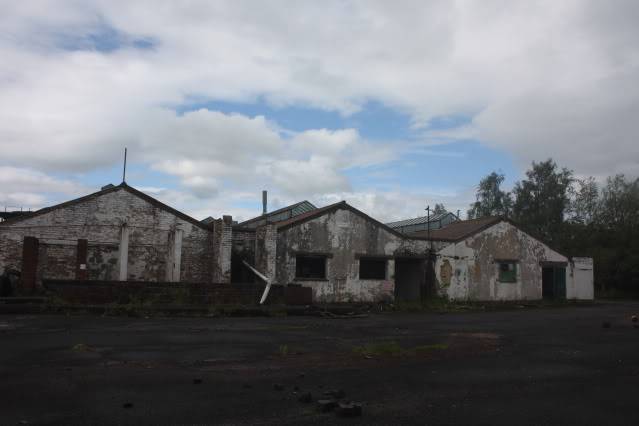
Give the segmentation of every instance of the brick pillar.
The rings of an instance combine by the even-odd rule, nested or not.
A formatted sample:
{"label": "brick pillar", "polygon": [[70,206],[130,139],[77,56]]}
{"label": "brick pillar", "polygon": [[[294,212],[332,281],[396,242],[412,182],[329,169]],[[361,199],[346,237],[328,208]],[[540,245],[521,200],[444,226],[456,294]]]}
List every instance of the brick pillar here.
{"label": "brick pillar", "polygon": [[232,216],[223,216],[223,219],[219,219],[214,222],[213,239],[213,266],[212,281],[215,283],[231,283],[231,263],[232,241]]}
{"label": "brick pillar", "polygon": [[87,280],[88,278],[87,260],[88,254],[88,243],[87,239],[78,239],[77,244],[76,275],[75,276],[76,280]]}
{"label": "brick pillar", "polygon": [[37,238],[29,236],[26,236],[23,241],[22,267],[21,276],[21,285],[23,291],[30,292],[34,291],[36,287],[37,275],[38,260],[39,242]]}
{"label": "brick pillar", "polygon": [[276,266],[277,228],[271,224],[267,224],[256,229],[255,252],[255,266],[257,270],[273,281],[275,280]]}

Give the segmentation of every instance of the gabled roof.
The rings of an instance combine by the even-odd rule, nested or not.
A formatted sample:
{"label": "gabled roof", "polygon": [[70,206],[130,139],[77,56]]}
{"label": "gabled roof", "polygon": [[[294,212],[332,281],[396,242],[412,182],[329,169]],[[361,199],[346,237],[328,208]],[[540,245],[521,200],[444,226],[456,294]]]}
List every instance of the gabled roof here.
{"label": "gabled roof", "polygon": [[452,215],[456,218],[458,217],[450,212],[445,212],[434,215],[431,215],[430,218],[427,216],[420,217],[391,222],[386,223],[386,225],[392,228],[399,228],[405,226],[423,224],[430,222],[435,222],[440,220],[448,215]]}
{"label": "gabled roof", "polygon": [[378,226],[395,235],[402,238],[406,238],[406,236],[380,222],[361,211],[350,205],[344,201],[336,203],[305,213],[299,215],[286,220],[275,223],[278,231],[285,230],[324,215],[341,209],[348,210],[361,217],[374,223]]}
{"label": "gabled roof", "polygon": [[407,235],[408,238],[421,239],[428,239],[438,241],[444,241],[457,242],[465,239],[494,225],[506,219],[496,216],[490,216],[477,219],[453,222],[442,228],[430,231],[430,235],[427,231],[420,231]]}
{"label": "gabled roof", "polygon": [[174,215],[194,225],[204,229],[210,229],[208,226],[189,216],[132,187],[123,182],[120,185],[108,187],[97,192],[75,199],[45,208],[10,219],[0,223],[0,226],[9,225],[15,223],[60,209],[75,205],[87,201],[94,199],[112,192],[116,192],[122,190],[126,191],[148,202],[156,207]]}
{"label": "gabled roof", "polygon": [[261,215],[247,220],[242,222],[235,225],[239,228],[250,226],[252,223],[261,221],[266,219],[267,220],[272,217],[289,210],[293,211],[297,210],[303,212],[299,214],[303,214],[310,211],[315,211],[316,206],[306,200],[305,200],[286,206],[268,213],[265,215]]}

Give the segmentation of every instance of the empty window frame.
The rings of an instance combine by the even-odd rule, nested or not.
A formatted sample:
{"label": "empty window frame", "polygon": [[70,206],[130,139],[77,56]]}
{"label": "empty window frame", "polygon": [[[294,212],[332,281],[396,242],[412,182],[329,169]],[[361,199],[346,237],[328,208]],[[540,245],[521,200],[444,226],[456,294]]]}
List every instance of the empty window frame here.
{"label": "empty window frame", "polygon": [[517,263],[513,261],[498,261],[499,281],[504,282],[512,283],[517,282]]}
{"label": "empty window frame", "polygon": [[360,279],[382,280],[386,279],[386,270],[387,260],[378,258],[359,258],[359,275]]}
{"label": "empty window frame", "polygon": [[296,278],[307,279],[326,279],[326,256],[316,255],[296,255]]}

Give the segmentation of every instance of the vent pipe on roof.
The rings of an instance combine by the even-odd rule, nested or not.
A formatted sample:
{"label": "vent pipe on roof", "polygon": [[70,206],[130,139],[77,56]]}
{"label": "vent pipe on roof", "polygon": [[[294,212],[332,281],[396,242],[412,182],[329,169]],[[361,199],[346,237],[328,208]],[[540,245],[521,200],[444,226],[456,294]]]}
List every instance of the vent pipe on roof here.
{"label": "vent pipe on roof", "polygon": [[267,191],[263,189],[262,194],[263,211],[263,215],[266,215],[267,211]]}

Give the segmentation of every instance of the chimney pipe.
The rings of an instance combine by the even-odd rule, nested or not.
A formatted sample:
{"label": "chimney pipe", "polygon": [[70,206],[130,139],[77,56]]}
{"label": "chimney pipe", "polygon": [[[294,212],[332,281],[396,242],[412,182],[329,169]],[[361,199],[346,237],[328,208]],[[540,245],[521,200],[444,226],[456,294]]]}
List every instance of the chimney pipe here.
{"label": "chimney pipe", "polygon": [[263,211],[263,215],[266,215],[267,211],[267,191],[263,189],[262,194]]}

